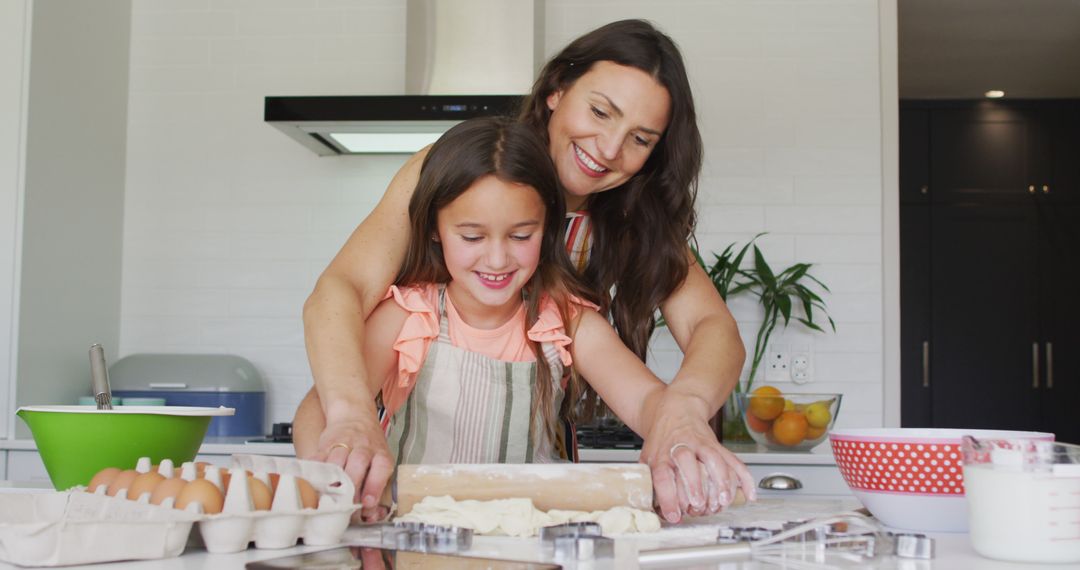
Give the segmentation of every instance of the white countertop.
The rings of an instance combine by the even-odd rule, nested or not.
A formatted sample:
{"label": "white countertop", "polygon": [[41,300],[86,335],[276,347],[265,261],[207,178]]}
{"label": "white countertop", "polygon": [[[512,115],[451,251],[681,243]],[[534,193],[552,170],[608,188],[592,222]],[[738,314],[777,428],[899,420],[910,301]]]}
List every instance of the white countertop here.
{"label": "white countertop", "polygon": [[[616,556],[613,566],[591,565],[578,567],[603,568],[636,568],[637,552],[661,548],[704,544],[716,535],[716,528],[723,525],[742,524],[735,510],[730,513],[695,520],[679,525],[666,526],[658,532],[644,535],[623,535],[615,538]],[[880,557],[856,566],[845,563],[843,567],[852,567],[897,570],[1016,570],[1037,567],[1029,564],[1010,563],[985,559],[975,553],[969,544],[967,534],[930,534],[935,541],[935,559],[920,560]],[[91,567],[103,570],[190,570],[206,568],[243,568],[247,562],[270,559],[326,549],[326,547],[297,547],[283,550],[261,550],[253,548],[234,554],[210,554],[200,549],[189,548],[182,556],[170,559],[100,564]],[[539,540],[535,538],[475,537],[469,554],[482,557],[532,561],[551,561],[539,550]],[[809,509],[831,509],[822,512],[838,512],[854,506],[849,502],[804,501],[797,499],[778,499],[759,502],[755,516],[771,513],[774,521],[780,512],[805,513]],[[355,526],[348,529],[343,544],[363,546],[377,546],[379,541],[378,527]],[[719,570],[797,568],[801,566],[748,560],[744,561],[726,561],[722,564],[699,565],[694,568],[715,568]],[[0,569],[18,568],[0,563]]]}

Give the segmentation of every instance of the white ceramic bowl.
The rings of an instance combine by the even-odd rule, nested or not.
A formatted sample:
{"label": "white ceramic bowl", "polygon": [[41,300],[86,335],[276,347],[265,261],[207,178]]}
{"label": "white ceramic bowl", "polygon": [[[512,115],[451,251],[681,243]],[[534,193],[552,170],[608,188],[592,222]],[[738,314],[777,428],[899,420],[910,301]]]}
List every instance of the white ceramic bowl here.
{"label": "white ceramic bowl", "polygon": [[964,532],[968,530],[967,507],[963,484],[963,459],[960,447],[963,435],[970,435],[979,439],[1034,439],[1052,441],[1055,437],[1052,433],[966,429],[899,428],[834,429],[829,435],[833,453],[842,476],[857,499],[883,524],[897,529],[925,531]]}

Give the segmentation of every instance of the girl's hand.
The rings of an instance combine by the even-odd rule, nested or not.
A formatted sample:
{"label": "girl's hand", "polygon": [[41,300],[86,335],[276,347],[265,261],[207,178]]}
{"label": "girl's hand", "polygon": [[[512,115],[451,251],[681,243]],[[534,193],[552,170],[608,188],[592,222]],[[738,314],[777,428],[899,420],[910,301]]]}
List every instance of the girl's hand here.
{"label": "girl's hand", "polygon": [[392,474],[394,465],[384,435],[377,422],[365,418],[345,421],[329,421],[319,438],[318,449],[311,459],[332,463],[343,468],[356,487],[358,502],[362,505],[361,518],[367,523],[385,518],[387,508],[378,503]]}
{"label": "girl's hand", "polygon": [[747,500],[756,500],[754,480],[746,467],[733,453],[721,446],[707,421],[708,410],[704,401],[694,396],[681,394],[669,387],[658,404],[654,415],[655,419],[645,438],[640,461],[649,465],[652,472],[654,489],[661,516],[669,522],[679,522],[684,515],[697,516],[712,514],[731,504],[740,485]]}

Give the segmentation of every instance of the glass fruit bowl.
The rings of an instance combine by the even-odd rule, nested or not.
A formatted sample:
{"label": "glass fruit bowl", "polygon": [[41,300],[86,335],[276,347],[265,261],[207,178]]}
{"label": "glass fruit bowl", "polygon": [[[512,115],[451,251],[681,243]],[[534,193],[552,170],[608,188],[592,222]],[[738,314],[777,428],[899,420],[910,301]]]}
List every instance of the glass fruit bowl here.
{"label": "glass fruit bowl", "polygon": [[736,394],[738,409],[749,434],[753,440],[771,450],[780,451],[808,451],[826,440],[836,420],[842,397],[840,393],[784,393],[772,386],[764,386],[749,394],[741,393]]}

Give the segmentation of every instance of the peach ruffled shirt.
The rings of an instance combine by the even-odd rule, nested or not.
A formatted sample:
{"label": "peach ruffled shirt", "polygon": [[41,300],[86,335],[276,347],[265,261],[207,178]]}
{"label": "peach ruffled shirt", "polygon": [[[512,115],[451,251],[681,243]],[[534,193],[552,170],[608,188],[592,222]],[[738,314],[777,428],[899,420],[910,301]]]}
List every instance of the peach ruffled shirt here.
{"label": "peach ruffled shirt", "polygon": [[[392,299],[409,313],[392,347],[398,354],[398,368],[396,376],[388,378],[382,385],[383,404],[388,418],[404,403],[412,389],[430,345],[439,336],[438,291],[437,283],[400,287],[392,285],[383,300]],[[525,341],[526,333],[523,326],[525,315],[524,304],[508,322],[495,329],[478,329],[469,325],[462,320],[448,296],[445,297],[451,345],[503,361],[535,361],[535,355]],[[536,342],[552,344],[557,350],[563,365],[568,368],[572,365],[571,354],[567,348],[573,340],[567,335],[556,304],[546,296],[541,300],[541,309],[537,321],[527,332],[528,339]],[[575,304],[596,310],[596,306],[588,302],[574,298]],[[571,305],[571,312],[576,315],[577,306]]]}

